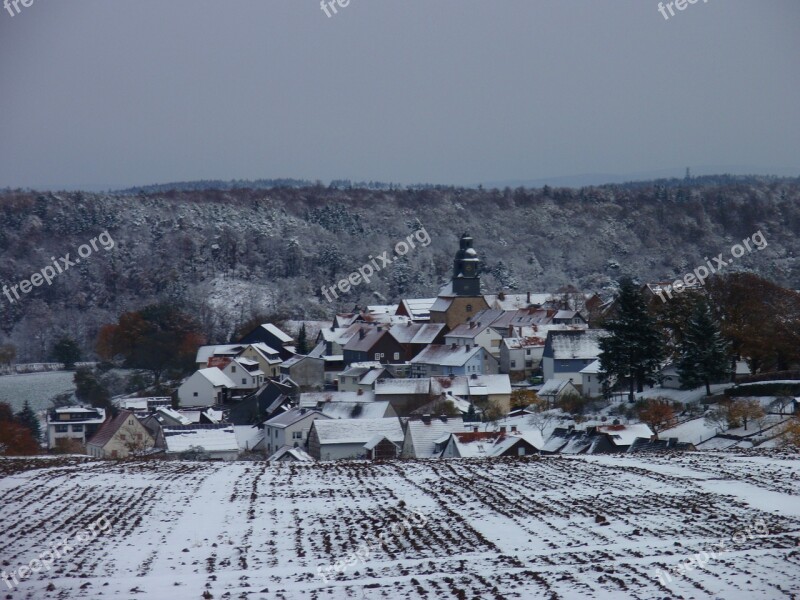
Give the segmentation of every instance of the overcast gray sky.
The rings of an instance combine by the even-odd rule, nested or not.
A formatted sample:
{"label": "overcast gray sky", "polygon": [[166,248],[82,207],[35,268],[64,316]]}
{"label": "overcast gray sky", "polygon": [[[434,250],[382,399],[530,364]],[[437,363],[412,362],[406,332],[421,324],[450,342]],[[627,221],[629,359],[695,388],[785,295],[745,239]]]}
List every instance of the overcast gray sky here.
{"label": "overcast gray sky", "polygon": [[326,17],[317,0],[35,0],[14,16],[0,10],[0,186],[115,186],[197,179],[294,177],[326,180],[340,178],[463,184],[591,173],[633,173],[706,164],[800,169],[800,0],[702,0],[665,21],[653,0],[353,0],[335,16]]}

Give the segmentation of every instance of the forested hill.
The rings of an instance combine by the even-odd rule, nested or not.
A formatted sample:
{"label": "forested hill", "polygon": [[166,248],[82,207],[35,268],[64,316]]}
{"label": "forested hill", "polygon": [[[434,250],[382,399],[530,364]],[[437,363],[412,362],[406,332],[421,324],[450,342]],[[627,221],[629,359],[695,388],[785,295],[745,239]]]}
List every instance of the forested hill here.
{"label": "forested hill", "polygon": [[[100,325],[114,321],[120,313],[161,299],[183,304],[198,316],[211,339],[223,341],[235,327],[254,313],[282,312],[295,317],[326,318],[337,308],[389,302],[401,297],[432,297],[448,278],[460,234],[469,230],[485,265],[483,281],[487,293],[501,289],[547,291],[569,284],[588,290],[601,290],[624,273],[652,280],[680,276],[761,229],[769,247],[745,256],[729,269],[748,268],[789,287],[800,288],[800,274],[794,257],[800,250],[800,185],[797,180],[760,180],[717,185],[701,182],[571,189],[495,190],[445,188],[374,190],[318,187],[173,191],[142,194],[33,193],[6,191],[0,195],[0,278],[5,285],[15,285],[53,262],[50,257],[77,256],[78,247],[107,230],[116,244],[112,250],[98,250],[12,304],[0,295],[1,340],[18,346],[18,360],[44,360],[56,338],[67,333],[90,349]],[[371,283],[356,286],[339,305],[328,304],[320,289],[341,279],[408,236],[421,224],[430,236],[430,246],[416,248],[377,275]]]}

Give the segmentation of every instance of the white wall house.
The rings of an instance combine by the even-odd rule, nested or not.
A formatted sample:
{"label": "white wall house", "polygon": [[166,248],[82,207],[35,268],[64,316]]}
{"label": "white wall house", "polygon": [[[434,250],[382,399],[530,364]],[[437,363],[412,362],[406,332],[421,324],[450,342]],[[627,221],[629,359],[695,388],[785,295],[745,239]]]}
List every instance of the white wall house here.
{"label": "white wall house", "polygon": [[105,420],[105,410],[98,408],[88,408],[76,406],[57,408],[47,414],[47,436],[48,448],[52,449],[57,446],[58,440],[65,439],[73,440],[84,445],[100,428]]}
{"label": "white wall house", "polygon": [[500,345],[503,338],[500,333],[491,327],[489,323],[479,323],[471,321],[466,323],[459,325],[445,335],[445,344],[450,345],[455,344],[459,346],[473,346],[477,345],[482,347],[494,357],[499,359],[500,355]]}
{"label": "white wall house", "polygon": [[297,408],[285,412],[270,419],[264,423],[265,429],[264,433],[267,456],[271,455],[285,446],[307,449],[308,435],[313,422],[318,419],[329,419],[319,411],[302,408]]}
{"label": "white wall house", "polygon": [[212,367],[198,370],[184,382],[177,390],[180,406],[212,406],[222,403],[231,389],[235,388],[235,384],[217,367]]}
{"label": "white wall house", "polygon": [[238,357],[231,360],[221,371],[233,382],[235,390],[253,390],[258,389],[265,379],[264,373],[261,369],[257,360],[244,357]]}
{"label": "white wall house", "polygon": [[396,418],[379,419],[319,419],[315,421],[309,434],[308,451],[311,456],[317,460],[336,460],[365,458],[367,454],[367,444],[377,435],[383,436],[399,446],[403,442],[404,435],[400,421]]}
{"label": "white wall house", "polygon": [[600,375],[602,372],[599,359],[586,366],[580,373],[581,377],[581,392],[584,397],[598,398],[603,396],[603,385],[600,380]]}

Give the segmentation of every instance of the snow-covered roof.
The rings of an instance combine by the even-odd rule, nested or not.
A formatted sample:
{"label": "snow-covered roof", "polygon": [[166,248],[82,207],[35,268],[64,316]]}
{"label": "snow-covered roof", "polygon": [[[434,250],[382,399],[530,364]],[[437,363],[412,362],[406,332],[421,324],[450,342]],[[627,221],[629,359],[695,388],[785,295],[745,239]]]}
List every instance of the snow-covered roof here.
{"label": "snow-covered roof", "polygon": [[396,418],[375,418],[371,419],[342,419],[320,420],[315,421],[313,427],[317,430],[317,435],[321,444],[365,444],[377,434],[384,436],[394,442],[401,442],[404,436],[400,421]]}
{"label": "snow-covered roof", "polygon": [[417,458],[432,458],[435,454],[435,447],[436,441],[448,434],[459,431],[467,431],[468,427],[459,416],[455,418],[451,417],[444,421],[437,417],[431,417],[427,423],[421,419],[408,421],[406,435],[409,437],[414,449],[414,456]]}
{"label": "snow-covered roof", "polygon": [[168,426],[163,428],[167,449],[169,453],[187,451],[193,446],[199,446],[208,451],[238,451],[239,447],[233,424],[214,424],[212,425],[202,425]]}
{"label": "snow-covered roof", "polygon": [[453,298],[442,295],[436,299],[434,303],[429,310],[432,312],[445,312],[449,308],[453,301]]}
{"label": "snow-covered roof", "polygon": [[427,364],[445,366],[462,366],[484,350],[481,346],[473,346],[467,349],[467,346],[457,346],[454,348],[450,345],[429,345],[409,362],[413,364]]}
{"label": "snow-covered roof", "polygon": [[302,408],[294,408],[277,415],[266,421],[265,425],[282,429],[292,425],[304,419],[314,415],[321,415],[319,411]]}
{"label": "snow-covered roof", "polygon": [[465,397],[510,394],[512,390],[509,374],[490,374],[488,375],[476,375],[448,377],[440,376],[431,377],[431,393],[436,394],[451,392],[453,395]]}
{"label": "snow-covered roof", "polygon": [[553,358],[557,360],[576,359],[596,359],[600,353],[599,340],[607,334],[604,330],[594,329],[579,329],[581,330],[561,331],[551,331],[547,334],[550,338],[553,352]]}
{"label": "snow-covered roof", "polygon": [[273,324],[269,323],[261,324],[261,327],[277,338],[280,341],[285,344],[293,341],[292,337],[285,333]]}
{"label": "snow-covered roof", "polygon": [[320,409],[323,415],[333,419],[357,419],[384,418],[390,405],[389,401],[359,402],[343,402],[338,401],[322,403]]}
{"label": "snow-covered roof", "polygon": [[602,372],[600,360],[599,359],[594,361],[585,367],[579,372],[582,374],[598,374]]}
{"label": "snow-covered roof", "polygon": [[193,423],[191,418],[169,407],[159,407],[156,412],[156,418],[161,422],[163,421],[157,417],[162,414],[170,418],[175,420],[184,425],[189,425]]}
{"label": "snow-covered roof", "polygon": [[375,400],[375,394],[371,391],[325,391],[321,392],[305,392],[300,394],[299,403],[300,408],[314,408],[318,405],[331,402],[371,403]]}
{"label": "snow-covered roof", "polygon": [[287,460],[287,455],[291,457],[298,462],[311,463],[315,461],[309,454],[300,448],[296,448],[288,446],[283,446],[266,460],[271,462],[275,462],[283,460]]}
{"label": "snow-covered roof", "polygon": [[234,426],[235,433],[239,449],[251,451],[264,439],[264,429],[260,429],[254,425],[243,425],[241,426]]}
{"label": "snow-covered roof", "polygon": [[385,439],[389,439],[393,443],[397,443],[397,441],[393,441],[383,434],[379,433],[376,434],[365,443],[364,448],[368,450],[374,449],[379,443]]}
{"label": "snow-covered roof", "polygon": [[425,320],[430,318],[430,312],[431,308],[435,302],[437,298],[425,298],[421,299],[404,299],[401,302],[413,320]]}
{"label": "snow-covered roof", "polygon": [[631,445],[636,438],[644,438],[649,439],[654,435],[649,426],[643,423],[637,423],[635,424],[597,426],[597,432],[606,433],[612,436],[612,441],[617,445],[627,446]]}
{"label": "snow-covered roof", "polygon": [[232,388],[236,387],[232,380],[217,367],[199,369],[197,372],[205,378],[215,387],[221,387]]}
{"label": "snow-covered roof", "polygon": [[554,379],[548,379],[537,392],[538,395],[543,396],[557,395],[570,383],[568,380]]}
{"label": "snow-covered roof", "polygon": [[245,349],[247,345],[237,344],[230,344],[226,345],[212,345],[202,346],[198,349],[195,362],[206,364],[209,358],[213,356],[235,356]]}
{"label": "snow-covered roof", "polygon": [[428,394],[431,386],[431,380],[428,378],[399,378],[395,379],[380,380],[376,382],[374,392],[376,397],[383,395],[413,395]]}
{"label": "snow-covered roof", "polygon": [[400,305],[396,304],[392,305],[367,305],[367,313],[375,315],[382,314],[391,315],[395,315],[399,306]]}

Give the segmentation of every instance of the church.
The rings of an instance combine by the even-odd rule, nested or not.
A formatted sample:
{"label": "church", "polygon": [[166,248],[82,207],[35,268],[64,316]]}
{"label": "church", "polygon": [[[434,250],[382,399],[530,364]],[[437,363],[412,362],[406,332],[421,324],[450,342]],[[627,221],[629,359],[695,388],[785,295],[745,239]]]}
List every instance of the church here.
{"label": "church", "polygon": [[454,258],[452,280],[442,290],[430,309],[430,323],[445,323],[450,331],[458,325],[466,322],[477,312],[490,308],[480,289],[480,278],[481,262],[473,245],[473,238],[464,232],[460,240],[460,246]]}

